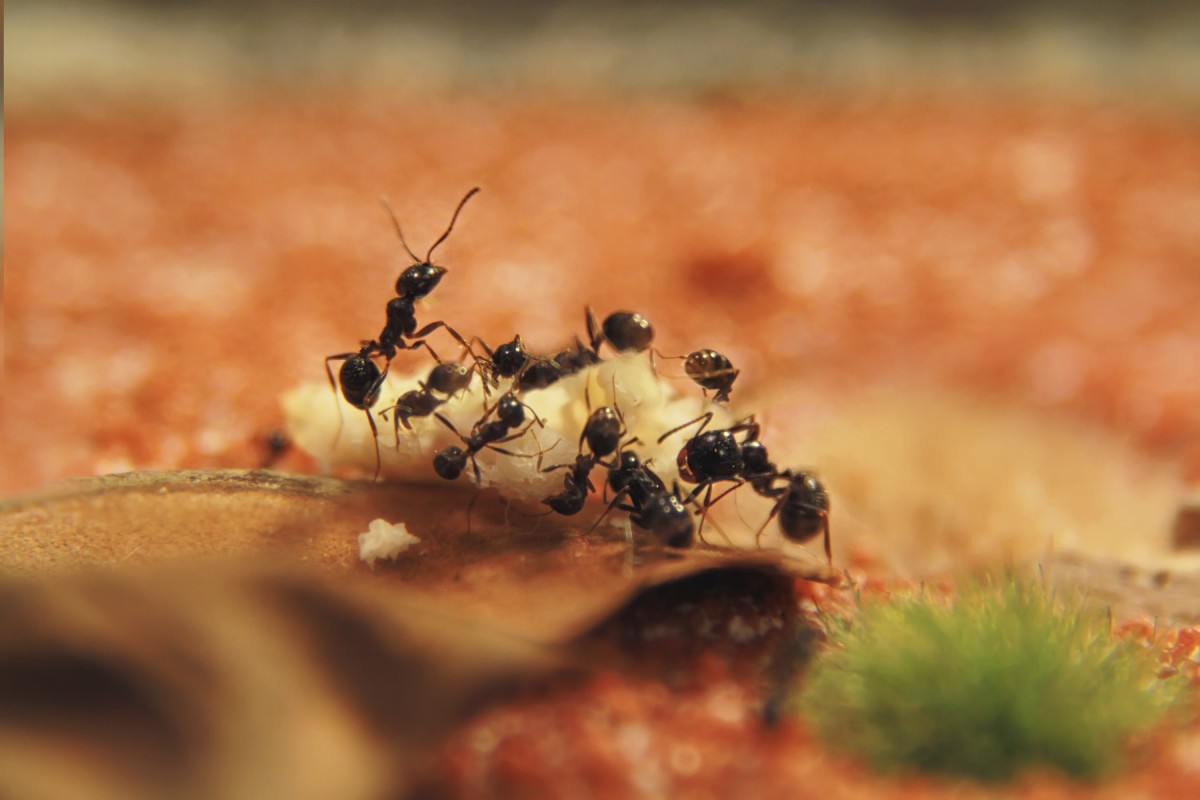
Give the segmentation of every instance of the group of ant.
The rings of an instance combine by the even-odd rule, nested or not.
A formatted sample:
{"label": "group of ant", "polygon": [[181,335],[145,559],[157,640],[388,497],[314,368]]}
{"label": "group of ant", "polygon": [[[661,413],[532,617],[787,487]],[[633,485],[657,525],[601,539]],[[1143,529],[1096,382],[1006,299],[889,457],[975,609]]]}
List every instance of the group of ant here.
{"label": "group of ant", "polygon": [[[639,314],[618,310],[599,322],[590,308],[586,309],[587,344],[577,338],[571,347],[547,356],[528,353],[520,336],[493,349],[477,337],[468,341],[443,320],[418,328],[414,303],[435,290],[447,269],[431,263],[433,252],[449,236],[464,205],[480,190],[475,186],[461,199],[446,229],[421,259],[408,247],[395,212],[384,202],[404,249],[414,261],[395,281],[396,296],[387,303],[385,325],[377,338],[361,342],[359,350],[326,356],[326,369],[331,388],[367,415],[376,449],[376,479],[380,469],[378,431],[372,410],[397,352],[425,347],[437,363],[419,388],[402,394],[393,407],[378,412],[385,420],[390,411],[398,443],[400,425],[411,431],[410,418],[433,416],[459,438],[463,446],[448,446],[434,454],[435,473],[447,481],[457,479],[470,462],[477,486],[482,483],[476,456],[486,448],[509,456],[524,457],[497,446],[524,436],[535,423],[545,424],[520,397],[601,362],[600,349],[605,344],[618,353],[652,351],[653,326]],[[598,491],[590,476],[597,466],[607,470],[603,493],[614,493],[594,527],[614,508],[628,513],[630,521],[670,548],[687,548],[702,531],[709,509],[729,493],[745,485],[775,503],[755,539],[759,540],[771,520],[778,518],[782,534],[791,541],[805,542],[822,533],[826,558],[831,562],[828,492],[811,472],[778,468],[759,439],[760,427],[752,416],[725,429],[708,429],[714,417],[712,410],[661,435],[657,442],[692,426],[699,426],[677,455],[680,480],[693,488],[684,491],[676,481],[671,487],[630,448],[638,439],[621,440],[627,433],[619,407],[605,406],[592,410],[580,435],[576,461],[544,468],[543,472],[566,470],[561,491],[541,500],[553,513],[570,516],[581,512],[589,495]],[[681,357],[686,374],[718,403],[727,401],[738,371],[721,353],[705,348]],[[437,408],[468,388],[477,372],[486,394],[508,378],[510,385],[464,436]],[[442,361],[424,337],[442,328],[473,358],[473,366]],[[341,360],[336,384],[330,364]],[[688,504],[699,508],[699,530]],[[731,484],[714,497],[714,488],[723,483]],[[486,355],[477,355],[473,341]]]}

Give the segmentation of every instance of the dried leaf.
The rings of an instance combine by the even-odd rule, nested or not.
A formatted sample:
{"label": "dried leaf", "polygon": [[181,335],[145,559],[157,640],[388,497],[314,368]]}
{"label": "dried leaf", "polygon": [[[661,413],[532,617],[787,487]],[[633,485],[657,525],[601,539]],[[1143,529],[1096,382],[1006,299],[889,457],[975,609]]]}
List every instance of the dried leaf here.
{"label": "dried leaf", "polygon": [[[681,551],[639,544],[637,567],[629,573],[624,535],[607,526],[588,533],[592,517],[566,523],[555,517],[534,521],[513,510],[505,523],[503,506],[484,494],[471,511],[471,532],[467,531],[471,492],[453,486],[355,482],[254,471],[214,472],[138,473],[74,481],[52,496],[9,502],[0,508],[0,565],[11,571],[43,572],[81,566],[185,560],[266,558],[301,562],[377,585],[392,586],[432,600],[438,608],[482,619],[510,632],[543,641],[562,642],[597,623],[643,588],[715,568],[751,569],[828,581],[838,578],[822,565],[797,561],[769,551],[734,551],[700,546]],[[372,571],[359,561],[357,537],[375,517],[404,523],[422,542]]]}

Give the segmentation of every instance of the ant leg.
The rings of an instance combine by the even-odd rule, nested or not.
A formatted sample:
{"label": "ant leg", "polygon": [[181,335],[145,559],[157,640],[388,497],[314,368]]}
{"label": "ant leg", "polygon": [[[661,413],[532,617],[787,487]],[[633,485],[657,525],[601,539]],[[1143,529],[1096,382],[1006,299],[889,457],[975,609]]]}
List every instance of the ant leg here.
{"label": "ant leg", "polygon": [[448,428],[466,444],[467,441],[452,423],[445,417],[442,414],[435,412],[434,415],[442,424]]}
{"label": "ant leg", "polygon": [[427,325],[414,333],[410,338],[419,339],[440,328],[444,328],[465,350],[475,356],[468,341],[450,325],[443,321],[437,321]]}
{"label": "ant leg", "polygon": [[[708,510],[720,502],[725,495],[742,486],[745,481],[739,480],[734,485],[717,495],[714,501],[713,496],[713,482],[708,483],[700,513],[700,524],[696,530],[696,536],[700,537],[700,542],[709,543],[704,538],[704,523],[710,522],[728,546],[733,547],[733,541],[723,528],[713,519],[708,519]],[[700,484],[688,496],[687,503],[696,503],[696,496],[704,484]]]}
{"label": "ant leg", "polygon": [[824,538],[824,547],[827,558],[828,565],[832,570],[832,552],[831,545],[830,528],[828,512],[822,512],[821,517],[822,515]]}
{"label": "ant leg", "polygon": [[756,534],[755,540],[756,546],[760,546],[760,540],[766,528],[779,512],[781,509],[786,497],[781,497],[773,507],[766,520]]}
{"label": "ant leg", "polygon": [[733,486],[723,491],[723,492],[710,502],[706,498],[706,507],[710,507],[714,505],[729,494],[746,483],[746,481],[741,479],[737,479]]}
{"label": "ant leg", "polygon": [[373,477],[373,481],[378,481],[381,469],[381,458],[378,440],[378,431],[372,415],[369,409],[363,409],[366,415],[372,432],[372,440],[375,448],[376,464],[375,472]]}
{"label": "ant leg", "polygon": [[[616,494],[613,499],[602,513],[588,530],[587,533],[591,533],[600,523],[614,507],[619,507],[618,504],[622,497],[627,496],[629,492],[628,486]],[[621,507],[622,510],[632,511],[634,510],[631,506]]]}
{"label": "ant leg", "polygon": [[597,319],[593,310],[590,306],[585,306],[585,326],[592,350],[598,355],[598,349],[605,340],[602,329]]}
{"label": "ant leg", "polygon": [[411,350],[415,350],[419,347],[424,347],[430,354],[438,364],[444,363],[432,346],[431,347],[425,339],[409,342],[407,349]]}
{"label": "ant leg", "polygon": [[627,547],[627,556],[625,564],[625,573],[631,579],[636,561],[636,547],[632,529],[631,519],[627,516],[625,520],[624,528]]}
{"label": "ant leg", "polygon": [[713,412],[710,411],[694,419],[680,425],[666,432],[658,438],[657,443],[661,444],[668,437],[698,422],[704,420],[692,438],[698,437],[713,418]]}

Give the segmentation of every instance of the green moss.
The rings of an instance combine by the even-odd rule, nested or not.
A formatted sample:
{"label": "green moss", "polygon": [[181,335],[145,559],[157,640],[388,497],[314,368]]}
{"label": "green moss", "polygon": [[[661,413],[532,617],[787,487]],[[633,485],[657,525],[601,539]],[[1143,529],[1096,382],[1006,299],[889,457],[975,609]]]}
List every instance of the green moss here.
{"label": "green moss", "polygon": [[1029,766],[1050,766],[1084,779],[1100,777],[1119,767],[1130,735],[1154,726],[1180,699],[1184,687],[1155,678],[1155,656],[1136,644],[1112,641],[1108,616],[1076,599],[1065,601],[1028,582],[1010,581],[1001,586],[974,585],[960,590],[954,603],[924,595],[865,603],[857,620],[835,626],[830,647],[814,663],[799,697],[799,708],[828,744],[860,755],[879,771],[911,769],[996,781],[1012,777]]}

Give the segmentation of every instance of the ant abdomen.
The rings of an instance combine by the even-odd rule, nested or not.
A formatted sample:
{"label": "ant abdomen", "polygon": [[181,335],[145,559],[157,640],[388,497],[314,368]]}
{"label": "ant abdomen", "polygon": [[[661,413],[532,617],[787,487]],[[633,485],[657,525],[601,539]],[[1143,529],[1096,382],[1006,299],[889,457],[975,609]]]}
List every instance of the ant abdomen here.
{"label": "ant abdomen", "polygon": [[428,389],[446,395],[453,395],[469,387],[472,369],[456,363],[441,363],[434,367],[429,374],[426,384]]}
{"label": "ant abdomen", "polygon": [[376,364],[366,355],[358,354],[345,359],[339,371],[339,381],[344,398],[354,407],[365,410],[374,405],[378,398],[382,382],[382,373]]}
{"label": "ant abdomen", "polygon": [[455,480],[460,477],[467,464],[467,456],[464,450],[456,446],[449,446],[435,454],[433,464],[435,473],[440,477],[446,480]]}
{"label": "ant abdomen", "polygon": [[585,507],[587,496],[586,491],[580,490],[566,490],[561,493],[545,498],[541,502],[550,508],[557,514],[565,516],[572,516],[579,513]]}
{"label": "ant abdomen", "polygon": [[684,360],[684,372],[702,388],[715,391],[714,402],[728,401],[732,386],[739,372],[727,357],[712,349],[701,349],[688,354]]}
{"label": "ant abdomen", "polygon": [[606,406],[596,409],[589,417],[583,428],[582,439],[585,439],[593,455],[597,457],[603,457],[616,452],[621,438],[625,432],[624,424],[619,414],[614,408]]}
{"label": "ant abdomen", "polygon": [[638,352],[647,350],[652,344],[654,337],[654,329],[650,322],[638,313],[626,311],[617,311],[606,317],[602,324],[603,337],[619,352],[631,351]]}
{"label": "ant abdomen", "polygon": [[828,493],[823,485],[812,473],[798,472],[791,475],[791,480],[787,491],[779,510],[779,526],[786,539],[800,543],[810,540],[827,529],[830,505]]}

